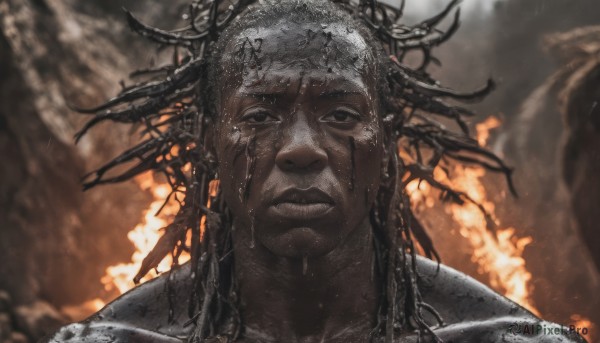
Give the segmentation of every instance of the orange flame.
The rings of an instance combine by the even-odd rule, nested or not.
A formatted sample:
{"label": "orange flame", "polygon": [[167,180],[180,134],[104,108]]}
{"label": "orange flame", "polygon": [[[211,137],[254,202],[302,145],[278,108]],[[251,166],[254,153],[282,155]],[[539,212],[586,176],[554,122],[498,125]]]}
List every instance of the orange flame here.
{"label": "orange flame", "polygon": [[76,305],[67,305],[60,308],[60,312],[67,317],[73,321],[80,321],[86,318],[92,314],[98,311],[104,307],[106,303],[102,299],[98,298],[95,298]]}
{"label": "orange flame", "polygon": [[578,333],[584,337],[588,342],[595,342],[596,335],[595,334],[595,326],[593,322],[587,318],[582,316],[578,314],[574,314],[570,317],[571,321],[571,325],[570,329],[574,329]]}
{"label": "orange flame", "polygon": [[[468,240],[473,248],[472,261],[478,265],[478,273],[489,275],[489,282],[490,286],[510,299],[518,303],[537,315],[539,314],[530,297],[532,287],[529,283],[532,277],[530,272],[526,268],[526,262],[522,256],[525,247],[532,242],[532,237],[519,238],[515,236],[515,229],[511,227],[488,230],[486,217],[474,203],[466,202],[461,205],[453,203],[445,208],[460,227],[460,235]],[[498,224],[498,220],[494,218],[494,203],[487,200],[487,194],[481,178],[485,175],[485,170],[480,167],[470,167],[456,166],[450,180],[440,168],[433,171],[436,179],[466,194],[472,199],[483,206]],[[432,187],[426,183],[414,180],[406,187],[414,206],[424,204],[428,207],[432,207],[435,201],[435,196],[431,193]],[[495,117],[491,117],[482,123],[476,126],[479,144],[485,145],[490,135],[490,130],[499,126],[501,122]]]}
{"label": "orange flame", "polygon": [[[155,216],[158,210],[160,209],[171,190],[170,186],[166,183],[162,184],[155,181],[151,173],[149,172],[135,178],[141,189],[151,191],[155,199],[144,213],[144,217],[141,223],[128,233],[128,239],[133,243],[135,250],[129,263],[122,263],[107,267],[105,276],[100,279],[107,291],[117,290],[120,294],[124,293],[135,286],[133,279],[139,269],[144,258],[152,249],[162,235],[161,229],[165,227],[171,220],[178,210],[179,206],[177,202],[171,201],[166,204],[159,215]],[[144,282],[156,277],[160,272],[169,270],[172,264],[172,260],[171,256],[167,256],[159,265],[156,269],[149,272],[140,282]],[[184,252],[178,260],[182,263],[190,259],[190,255]]]}
{"label": "orange flame", "polygon": [[498,118],[494,116],[490,116],[483,122],[476,125],[477,139],[480,146],[486,146],[488,140],[490,136],[490,131],[501,126],[501,122]]}

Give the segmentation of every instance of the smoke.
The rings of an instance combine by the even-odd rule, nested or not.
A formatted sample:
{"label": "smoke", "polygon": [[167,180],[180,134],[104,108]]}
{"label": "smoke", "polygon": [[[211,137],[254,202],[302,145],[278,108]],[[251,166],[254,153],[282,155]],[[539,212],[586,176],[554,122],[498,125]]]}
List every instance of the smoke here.
{"label": "smoke", "polygon": [[[470,18],[477,17],[483,19],[490,16],[500,3],[507,0],[464,0],[460,5],[461,11],[466,18]],[[405,8],[405,12],[409,16],[421,17],[430,15],[443,9],[447,5],[448,1],[432,0],[426,0],[416,1],[408,1]],[[392,4],[396,1],[385,1]]]}

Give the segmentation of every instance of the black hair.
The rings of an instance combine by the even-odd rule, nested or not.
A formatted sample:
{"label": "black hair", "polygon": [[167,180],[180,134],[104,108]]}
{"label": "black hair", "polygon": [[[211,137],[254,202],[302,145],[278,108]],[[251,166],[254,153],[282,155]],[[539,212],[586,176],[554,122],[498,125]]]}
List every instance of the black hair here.
{"label": "black hair", "polygon": [[[502,160],[470,137],[465,118],[472,115],[467,109],[446,104],[443,100],[470,101],[480,99],[494,87],[491,81],[479,91],[463,94],[441,86],[427,72],[428,64],[440,62],[431,55],[432,49],[447,40],[458,28],[458,9],[450,27],[445,31],[436,28],[459,2],[454,0],[440,14],[413,26],[402,25],[403,3],[397,8],[373,0],[303,1],[273,1],[237,0],[228,5],[218,0],[195,0],[190,7],[190,24],[182,29],[169,32],[147,26],[126,12],[131,29],[159,44],[173,47],[174,55],[172,64],[157,69],[138,71],[134,75],[147,75],[147,80],[122,90],[118,96],[95,108],[79,111],[95,115],[77,135],[77,140],[91,127],[105,120],[142,126],[143,141],[88,175],[83,188],[123,181],[149,170],[164,174],[173,189],[166,201],[175,198],[180,204],[180,210],[155,247],[144,260],[135,281],[139,280],[168,254],[173,254],[174,265],[182,251],[191,251],[191,268],[194,290],[190,296],[189,323],[195,325],[188,342],[204,342],[218,334],[234,342],[243,330],[238,301],[232,254],[231,230],[232,216],[218,189],[209,192],[209,183],[216,178],[217,160],[204,145],[204,137],[215,116],[215,92],[221,55],[228,40],[245,28],[268,23],[273,20],[292,17],[312,22],[349,21],[371,45],[377,66],[382,119],[386,134],[386,144],[389,160],[376,201],[370,212],[376,258],[375,273],[382,280],[376,326],[369,337],[372,342],[393,343],[394,336],[411,330],[440,342],[432,329],[434,325],[425,321],[425,311],[437,320],[437,325],[444,325],[436,310],[422,300],[417,284],[416,252],[414,237],[427,257],[440,259],[430,238],[412,213],[405,187],[411,180],[421,180],[440,190],[442,199],[461,203],[466,201],[475,202],[466,195],[436,180],[433,174],[434,169],[454,162],[479,165],[493,171],[505,173],[512,192],[511,171]],[[420,65],[412,68],[403,63],[409,51],[420,51],[423,57]],[[245,151],[249,167],[245,183],[250,184],[254,157],[251,139]],[[450,118],[460,130],[453,131],[441,124],[435,117]],[[115,176],[107,176],[115,167],[130,164],[134,165]],[[188,231],[192,233],[191,247],[185,243]],[[200,232],[202,216],[206,221],[204,232]]]}

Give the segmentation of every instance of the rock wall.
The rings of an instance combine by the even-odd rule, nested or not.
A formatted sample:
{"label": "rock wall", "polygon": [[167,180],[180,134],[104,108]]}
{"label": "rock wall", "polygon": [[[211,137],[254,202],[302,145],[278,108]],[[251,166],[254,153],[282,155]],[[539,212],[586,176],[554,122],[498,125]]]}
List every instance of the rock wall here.
{"label": "rock wall", "polygon": [[[126,79],[129,72],[146,65],[155,54],[156,46],[148,44],[131,33],[127,27],[119,5],[128,6],[150,22],[172,25],[182,7],[175,2],[141,1],[111,1],[10,0],[0,2],[0,157],[0,262],[0,288],[10,294],[12,306],[25,315],[18,317],[0,308],[0,333],[6,336],[6,317],[32,341],[70,319],[62,317],[53,309],[64,305],[77,304],[103,293],[99,280],[107,266],[129,259],[133,250],[125,234],[140,221],[140,215],[151,199],[133,182],[81,192],[80,178],[86,173],[113,156],[131,140],[127,127],[102,127],[93,131],[76,146],[72,136],[87,118],[70,110],[69,106],[91,107],[116,94],[119,81]],[[46,318],[43,330],[35,329],[31,323],[36,318]],[[159,20],[163,15],[171,20]]]}

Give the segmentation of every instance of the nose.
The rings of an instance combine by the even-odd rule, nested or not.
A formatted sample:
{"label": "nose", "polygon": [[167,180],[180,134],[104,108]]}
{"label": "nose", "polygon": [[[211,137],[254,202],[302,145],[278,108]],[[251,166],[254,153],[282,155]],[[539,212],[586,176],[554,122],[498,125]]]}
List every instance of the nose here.
{"label": "nose", "polygon": [[299,172],[304,172],[317,171],[322,169],[326,166],[328,159],[327,153],[322,148],[319,143],[318,132],[309,126],[306,116],[301,113],[296,113],[294,122],[290,126],[283,135],[282,145],[275,158],[275,162],[280,169],[284,171]]}

